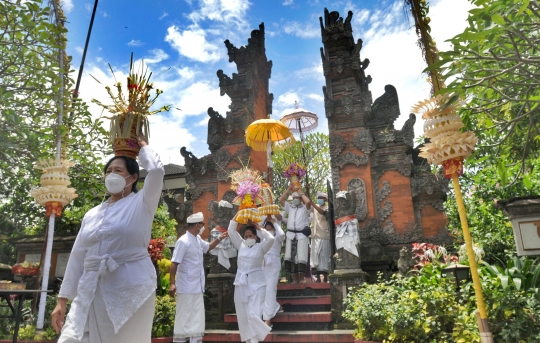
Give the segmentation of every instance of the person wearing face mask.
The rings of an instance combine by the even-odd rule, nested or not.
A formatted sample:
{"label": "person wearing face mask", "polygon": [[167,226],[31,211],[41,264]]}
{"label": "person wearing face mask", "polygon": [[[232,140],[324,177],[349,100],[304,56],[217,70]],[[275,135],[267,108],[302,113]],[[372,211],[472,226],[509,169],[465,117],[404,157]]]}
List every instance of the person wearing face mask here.
{"label": "person wearing face mask", "polygon": [[[308,238],[309,234],[306,230],[306,227],[309,231],[309,218],[311,207],[309,199],[304,195],[300,189],[293,192],[293,185],[290,185],[281,197],[279,201],[284,208],[284,217],[287,217],[287,226],[285,256],[285,271],[291,274],[292,284],[299,283],[306,283],[305,276],[307,268],[309,245]],[[292,193],[292,205],[285,201],[290,193]]]}
{"label": "person wearing face mask", "polygon": [[[139,162],[148,172],[143,189],[138,192],[136,186],[139,175],[139,165],[135,160],[122,156],[116,156],[109,160],[104,169],[105,177],[105,186],[110,196],[106,201],[86,213],[69,258],[64,278],[58,296],[58,302],[52,313],[52,324],[56,332],[62,331],[58,342],[65,343],[79,342],[88,343],[128,342],[150,342],[155,305],[156,273],[147,249],[151,236],[152,223],[159,201],[162,189],[164,169],[157,153],[149,147],[145,137],[138,137],[138,143],[141,148],[139,155]],[[67,299],[73,300],[64,325]]]}
{"label": "person wearing face mask", "polygon": [[[257,223],[250,222],[245,226],[243,237],[237,232],[238,224],[236,220],[238,215],[235,216],[229,224],[228,231],[230,239],[234,245],[238,250],[238,268],[234,283],[235,287],[234,294],[234,300],[241,341],[249,343],[256,343],[264,340],[271,329],[262,319],[266,288],[266,279],[262,269],[264,261],[264,256],[272,247],[274,243],[274,236],[269,233]],[[260,242],[256,242],[259,238]]]}
{"label": "person wearing face mask", "polygon": [[220,241],[228,237],[228,232],[223,233],[210,243],[203,240],[200,236],[204,231],[204,217],[201,211],[187,217],[187,228],[186,233],[177,240],[171,261],[170,274],[170,285],[169,294],[172,298],[177,295],[173,342],[185,342],[189,339],[191,343],[197,343],[202,342],[202,338],[205,330],[205,313],[204,308],[203,295],[205,288],[205,276],[203,262],[203,254],[209,252],[217,246]]}
{"label": "person wearing face mask", "polygon": [[331,257],[330,234],[327,218],[327,213],[328,209],[327,202],[328,197],[326,193],[318,192],[317,197],[317,204],[312,204],[313,208],[315,209],[312,222],[310,267],[312,268],[312,274],[317,276],[317,282],[321,282],[321,274],[324,278],[324,282],[328,282],[328,272],[330,269]]}
{"label": "person wearing face mask", "polygon": [[281,266],[281,248],[286,235],[276,219],[270,217],[265,223],[265,229],[275,237],[274,242],[270,250],[265,254],[264,259],[263,270],[266,280],[266,292],[263,313],[263,319],[267,325],[271,326],[271,320],[278,312],[282,312],[282,308],[276,300],[277,290]]}

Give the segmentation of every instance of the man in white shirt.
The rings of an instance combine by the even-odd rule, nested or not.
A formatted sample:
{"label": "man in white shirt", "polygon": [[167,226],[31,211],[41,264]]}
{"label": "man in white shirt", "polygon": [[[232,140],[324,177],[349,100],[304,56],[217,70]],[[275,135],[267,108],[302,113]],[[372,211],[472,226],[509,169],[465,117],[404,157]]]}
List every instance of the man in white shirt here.
{"label": "man in white shirt", "polygon": [[[187,342],[188,337],[191,343],[200,343],[205,330],[205,313],[204,308],[203,295],[205,288],[205,277],[203,263],[203,253],[206,253],[215,248],[219,242],[228,236],[227,231],[210,243],[203,240],[199,235],[204,232],[204,217],[202,213],[198,212],[187,217],[187,231],[176,243],[171,262],[170,273],[170,285],[169,294],[173,297],[177,293],[176,311],[173,342]],[[180,275],[176,279],[176,273]]]}
{"label": "man in white shirt", "polygon": [[292,205],[285,201],[294,188],[291,184],[280,198],[280,203],[284,208],[284,215],[288,215],[287,222],[286,245],[284,262],[286,272],[291,273],[292,283],[305,283],[305,275],[307,267],[309,244],[308,238],[309,234],[305,230],[306,226],[309,231],[309,217],[311,208],[310,201],[299,189],[292,193]]}
{"label": "man in white shirt", "polygon": [[327,202],[328,198],[327,194],[318,191],[317,198],[317,203],[312,203],[314,210],[313,212],[311,240],[311,256],[310,254],[312,272],[317,278],[317,282],[322,282],[322,278],[324,278],[324,282],[328,282],[328,273],[330,269],[331,259],[330,233],[329,228],[329,224],[327,220],[327,213],[328,209]]}

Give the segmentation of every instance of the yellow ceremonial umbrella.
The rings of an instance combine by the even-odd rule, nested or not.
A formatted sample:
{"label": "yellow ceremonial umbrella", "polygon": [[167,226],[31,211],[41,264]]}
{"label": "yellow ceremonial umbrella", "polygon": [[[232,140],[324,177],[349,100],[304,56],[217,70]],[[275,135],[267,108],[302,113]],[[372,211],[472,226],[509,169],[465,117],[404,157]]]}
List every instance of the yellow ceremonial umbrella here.
{"label": "yellow ceremonial umbrella", "polygon": [[248,126],[245,132],[246,144],[257,151],[267,151],[269,146],[273,149],[280,150],[291,147],[295,142],[294,137],[289,128],[279,120],[269,119],[261,119],[254,122]]}
{"label": "yellow ceremonial umbrella", "polygon": [[[273,166],[271,156],[272,150],[280,150],[288,148],[294,145],[295,141],[294,137],[289,128],[279,120],[269,119],[261,119],[255,121],[248,126],[245,133],[246,144],[256,151],[267,151],[267,163],[268,171],[269,175]],[[271,184],[271,177],[269,176],[268,180]]]}

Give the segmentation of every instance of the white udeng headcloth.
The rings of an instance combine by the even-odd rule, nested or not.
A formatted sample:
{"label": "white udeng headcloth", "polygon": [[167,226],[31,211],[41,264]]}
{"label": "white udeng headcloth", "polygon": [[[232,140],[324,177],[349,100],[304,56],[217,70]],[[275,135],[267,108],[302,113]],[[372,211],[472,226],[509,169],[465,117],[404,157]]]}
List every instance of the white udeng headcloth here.
{"label": "white udeng headcloth", "polygon": [[220,202],[219,200],[218,207],[232,208],[233,207],[231,203],[225,200],[221,200]]}

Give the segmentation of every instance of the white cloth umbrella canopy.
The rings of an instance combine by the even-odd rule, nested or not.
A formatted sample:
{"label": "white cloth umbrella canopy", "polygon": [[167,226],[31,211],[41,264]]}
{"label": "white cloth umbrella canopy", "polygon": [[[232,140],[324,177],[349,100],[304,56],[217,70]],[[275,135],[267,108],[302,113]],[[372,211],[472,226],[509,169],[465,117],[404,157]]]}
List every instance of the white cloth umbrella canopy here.
{"label": "white cloth umbrella canopy", "polygon": [[316,114],[307,110],[300,108],[297,102],[295,102],[295,106],[293,110],[289,113],[284,115],[280,120],[289,128],[292,133],[301,134],[312,131],[317,128],[318,124],[318,118]]}

